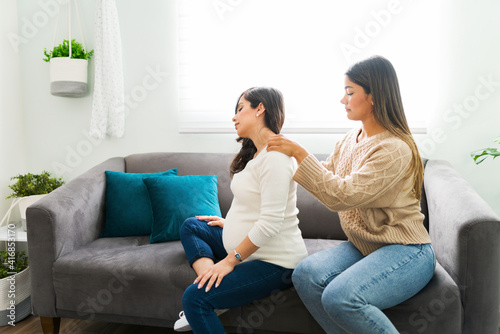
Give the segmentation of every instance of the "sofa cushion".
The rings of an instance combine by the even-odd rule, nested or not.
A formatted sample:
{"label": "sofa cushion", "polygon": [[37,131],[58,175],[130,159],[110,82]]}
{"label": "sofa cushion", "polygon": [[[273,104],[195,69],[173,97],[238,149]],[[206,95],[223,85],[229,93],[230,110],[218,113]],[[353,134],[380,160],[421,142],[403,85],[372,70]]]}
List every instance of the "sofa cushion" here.
{"label": "sofa cushion", "polygon": [[150,235],[153,221],[153,214],[147,189],[142,180],[143,177],[160,177],[168,175],[177,175],[177,169],[172,169],[167,171],[158,173],[125,173],[110,171],[105,171],[106,179],[106,198],[105,225],[104,230],[99,237],[119,237],[141,235]]}
{"label": "sofa cushion", "polygon": [[79,316],[89,320],[94,319],[94,313],[130,317],[138,317],[162,319],[173,322],[178,319],[178,315],[182,308],[181,299],[184,291],[194,280],[196,276],[189,264],[180,241],[174,241],[156,244],[150,244],[148,235],[135,237],[111,238],[100,238],[87,245],[60,258],[54,263],[53,272],[57,309],[77,312]]}
{"label": "sofa cushion", "polygon": [[[57,308],[60,310],[77,312],[81,318],[92,320],[95,313],[100,314],[158,319],[175,322],[182,307],[182,296],[185,290],[197,276],[190,266],[180,241],[151,244],[148,236],[136,236],[134,237],[100,238],[81,248],[61,257],[54,263],[53,272]],[[309,254],[338,245],[341,241],[333,240],[305,239]],[[303,313],[299,318],[310,318],[309,313],[301,306],[299,311]],[[296,293],[292,293],[297,305],[302,305]]]}
{"label": "sofa cushion", "polygon": [[210,215],[221,216],[221,213],[218,200],[217,183],[217,175],[189,175],[187,176],[175,176],[159,178],[143,178],[149,194],[153,211],[153,226],[150,239],[151,243],[163,242],[180,239],[180,228],[182,224],[187,218],[199,215]]}
{"label": "sofa cushion", "polygon": [[[53,272],[57,307],[63,315],[66,312],[76,312],[80,318],[92,320],[95,314],[103,314],[138,318],[159,319],[171,324],[178,319],[178,314],[182,309],[182,296],[186,288],[192,283],[196,276],[189,264],[180,241],[174,241],[150,245],[148,236],[139,237],[109,238],[98,239],[78,250],[61,257],[54,263]],[[443,328],[450,329],[450,333],[459,333],[461,324],[455,320],[461,318],[462,310],[457,286],[445,270],[437,263],[435,275],[428,285],[417,295],[402,303],[384,312],[402,333],[441,332]],[[321,329],[303,305],[294,289],[291,288],[240,308],[237,318],[244,321],[235,326],[235,309],[231,317],[222,315],[221,320],[230,332],[246,333],[255,330],[278,330],[290,333],[322,333]],[[305,239],[309,255],[337,245],[344,241],[319,239]],[[295,315],[290,319],[290,311]]]}
{"label": "sofa cushion", "polygon": [[126,167],[126,171],[132,173],[147,173],[158,172],[173,168],[178,168],[178,175],[182,176],[187,175],[217,175],[218,192],[220,208],[223,216],[225,216],[231,204],[233,197],[230,187],[231,180],[229,170],[230,164],[234,157],[234,154],[222,153],[171,153],[159,152],[157,153],[147,153],[135,154],[125,157]]}
{"label": "sofa cushion", "polygon": [[400,304],[383,311],[399,331],[401,334],[436,333],[462,333],[462,322],[456,319],[463,319],[463,310],[461,301],[459,288],[451,277],[439,263],[437,263],[434,275],[430,282],[416,295]]}

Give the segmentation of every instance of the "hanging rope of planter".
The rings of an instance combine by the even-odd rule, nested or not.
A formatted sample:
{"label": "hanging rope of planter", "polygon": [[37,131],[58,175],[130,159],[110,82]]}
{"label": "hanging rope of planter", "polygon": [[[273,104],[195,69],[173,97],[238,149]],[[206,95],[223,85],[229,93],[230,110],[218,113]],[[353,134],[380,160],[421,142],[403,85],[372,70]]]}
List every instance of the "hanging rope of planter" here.
{"label": "hanging rope of planter", "polygon": [[45,50],[46,58],[44,60],[50,62],[50,91],[52,95],[68,97],[81,97],[87,95],[88,62],[91,58],[93,54],[93,50],[86,52],[86,50],[77,2],[73,0],[74,5],[80,31],[81,44],[72,38],[71,23],[71,1],[66,2],[67,10],[68,39],[63,41],[60,45],[56,46],[56,40],[59,22],[60,10],[57,18],[53,41],[53,49],[49,52]]}

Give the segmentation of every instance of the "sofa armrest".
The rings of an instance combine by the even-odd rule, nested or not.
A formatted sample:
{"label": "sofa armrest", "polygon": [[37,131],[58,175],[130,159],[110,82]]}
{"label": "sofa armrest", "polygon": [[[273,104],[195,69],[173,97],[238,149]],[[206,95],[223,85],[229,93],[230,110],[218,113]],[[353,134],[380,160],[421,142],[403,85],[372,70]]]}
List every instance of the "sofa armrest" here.
{"label": "sofa armrest", "polygon": [[427,198],[429,219],[429,230],[438,261],[452,277],[460,289],[462,303],[464,310],[464,333],[497,333],[498,329],[500,273],[500,220],[490,207],[447,161],[429,160],[425,168],[424,185]]}
{"label": "sofa armrest", "polygon": [[52,271],[53,263],[60,257],[96,239],[101,231],[104,221],[105,193],[105,170],[125,171],[125,163],[123,158],[112,158],[98,165],[42,198],[27,209],[27,229],[32,291],[31,297],[34,313],[44,317],[56,317],[56,307]]}

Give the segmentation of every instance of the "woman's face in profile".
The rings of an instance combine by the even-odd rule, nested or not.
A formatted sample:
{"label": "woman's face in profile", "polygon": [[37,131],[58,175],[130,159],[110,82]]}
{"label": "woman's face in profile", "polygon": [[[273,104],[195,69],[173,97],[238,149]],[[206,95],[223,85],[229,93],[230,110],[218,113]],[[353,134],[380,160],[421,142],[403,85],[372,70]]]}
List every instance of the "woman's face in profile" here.
{"label": "woman's face in profile", "polygon": [[340,102],[345,105],[346,110],[348,119],[352,120],[363,121],[370,117],[371,117],[372,107],[372,99],[371,94],[366,94],[363,88],[350,80],[347,75],[345,78],[345,93],[343,97]]}
{"label": "woman's face in profile", "polygon": [[249,138],[250,133],[257,121],[257,117],[256,116],[257,112],[257,108],[252,108],[250,102],[242,96],[239,101],[237,106],[236,113],[232,120],[235,124],[235,128],[239,137],[244,138]]}

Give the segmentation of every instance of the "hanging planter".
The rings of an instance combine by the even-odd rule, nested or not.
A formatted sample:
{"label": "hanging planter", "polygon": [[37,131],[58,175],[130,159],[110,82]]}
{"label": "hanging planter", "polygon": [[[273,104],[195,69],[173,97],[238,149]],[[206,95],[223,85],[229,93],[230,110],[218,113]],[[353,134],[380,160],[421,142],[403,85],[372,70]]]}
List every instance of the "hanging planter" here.
{"label": "hanging planter", "polygon": [[52,95],[67,97],[81,97],[87,95],[88,61],[92,58],[94,50],[87,52],[83,40],[83,35],[76,0],[74,2],[79,24],[82,43],[77,42],[75,39],[71,39],[71,15],[70,0],[67,4],[68,30],[69,39],[64,39],[60,45],[56,46],[55,43],[59,18],[57,20],[54,36],[53,50],[49,51],[45,49],[44,53],[46,57],[43,60],[50,63],[50,91]]}
{"label": "hanging planter", "polygon": [[73,39],[70,46],[68,40],[64,40],[62,44],[55,47],[49,53],[45,48],[45,53],[46,57],[43,61],[50,62],[50,90],[52,95],[70,97],[80,97],[86,95],[87,91],[88,63],[92,56],[94,51],[86,52],[83,46]]}

